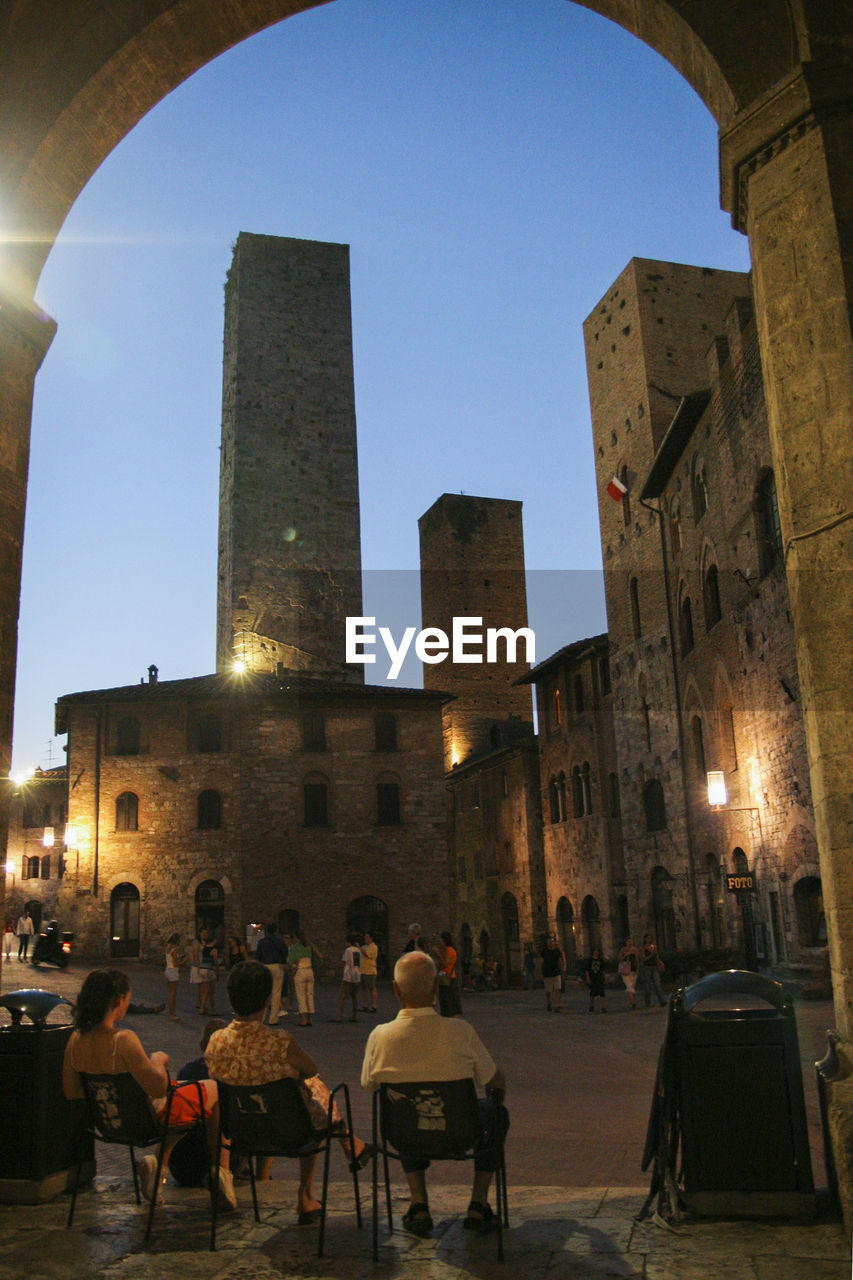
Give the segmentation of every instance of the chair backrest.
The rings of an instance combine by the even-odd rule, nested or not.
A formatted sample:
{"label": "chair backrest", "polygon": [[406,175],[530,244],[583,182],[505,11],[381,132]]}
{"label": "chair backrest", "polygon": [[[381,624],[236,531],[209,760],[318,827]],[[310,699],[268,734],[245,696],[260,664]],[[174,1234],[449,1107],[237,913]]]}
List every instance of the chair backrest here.
{"label": "chair backrest", "polygon": [[482,1133],[476,1089],[471,1078],[450,1081],[383,1084],[380,1088],[380,1119],[382,1134],[388,1144],[398,1152],[427,1159],[464,1159],[470,1152]]}
{"label": "chair backrest", "polygon": [[144,1090],[128,1072],[113,1074],[97,1074],[80,1072],[90,1122],[98,1137],[104,1142],[143,1147],[162,1137],[162,1127]]}
{"label": "chair backrest", "polygon": [[322,1141],[323,1135],[315,1130],[298,1080],[283,1078],[266,1084],[254,1086],[236,1086],[218,1082],[222,1130],[243,1154],[296,1156],[305,1147]]}

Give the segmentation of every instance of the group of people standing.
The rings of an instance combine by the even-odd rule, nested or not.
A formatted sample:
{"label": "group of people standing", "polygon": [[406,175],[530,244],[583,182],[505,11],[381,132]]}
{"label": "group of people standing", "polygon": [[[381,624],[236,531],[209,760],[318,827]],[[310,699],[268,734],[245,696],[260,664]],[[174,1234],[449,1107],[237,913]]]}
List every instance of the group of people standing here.
{"label": "group of people standing", "polygon": [[[617,972],[628,994],[629,1010],[636,1009],[636,988],[640,982],[646,1007],[650,1006],[653,995],[662,1007],[665,1003],[660,982],[664,967],[652,934],[647,932],[643,937],[641,948],[636,947],[631,937],[625,939],[617,958]],[[564,953],[558,944],[556,934],[551,933],[541,951],[542,974],[547,1010],[558,1013],[562,1012],[561,1002],[566,978],[566,961]],[[601,948],[595,945],[583,963],[581,971],[588,990],[588,1012],[593,1014],[597,1000],[602,1014],[606,1013],[606,966]]]}

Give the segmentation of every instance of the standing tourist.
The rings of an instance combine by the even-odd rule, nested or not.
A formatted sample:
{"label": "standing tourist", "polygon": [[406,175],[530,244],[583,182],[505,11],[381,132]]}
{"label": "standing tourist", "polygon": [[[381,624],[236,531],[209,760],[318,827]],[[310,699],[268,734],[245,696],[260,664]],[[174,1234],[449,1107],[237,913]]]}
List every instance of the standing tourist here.
{"label": "standing tourist", "polygon": [[231,933],[226,936],[224,952],[224,966],[230,969],[236,964],[242,961],[249,959],[249,955],[246,945],[236,933]]}
{"label": "standing tourist", "polygon": [[629,1010],[636,1009],[635,995],[639,972],[639,965],[640,961],[639,954],[631,938],[627,937],[618,954],[618,971],[628,993],[629,1003]]}
{"label": "standing tourist", "polygon": [[561,1002],[563,982],[565,971],[565,955],[557,943],[556,934],[551,933],[548,937],[547,943],[541,952],[542,966],[542,973],[545,991],[547,1010],[561,1013]]}
{"label": "standing tourist", "polygon": [[269,968],[272,978],[272,992],[268,1017],[271,1026],[281,1018],[287,1018],[287,1012],[281,1010],[281,1001],[282,989],[288,961],[288,952],[282,940],[277,935],[277,925],[271,921],[264,926],[264,935],[257,944],[255,959]]}
{"label": "standing tourist", "polygon": [[18,919],[16,932],[19,940],[18,961],[27,961],[29,943],[34,931],[33,921],[30,916],[28,908],[24,908],[22,915]]}
{"label": "standing tourist", "polygon": [[214,998],[210,992],[216,981],[218,957],[207,930],[202,927],[192,945],[192,962],[189,982],[197,988],[196,1000],[197,1004],[196,1011],[201,1015],[208,1013],[214,1015]]}
{"label": "standing tourist", "polygon": [[351,1002],[353,1015],[348,1019],[352,1022],[357,1022],[358,1001],[361,979],[360,967],[361,955],[356,934],[349,934],[347,938],[347,945],[342,955],[343,969],[342,980],[339,997],[337,1016],[330,1020],[338,1023],[342,1022],[343,1008],[348,998]]}
{"label": "standing tourist", "polygon": [[[370,1011],[377,1012],[377,986],[378,946],[371,933],[365,931],[364,940],[360,948],[361,959],[360,963],[362,999],[361,1011],[366,1012]],[[373,1005],[368,1005],[371,1000]]]}
{"label": "standing tourist", "polygon": [[409,924],[408,931],[408,939],[403,950],[403,954],[408,953],[417,949],[424,949],[419,947],[419,940],[421,936],[421,926],[417,923]]}
{"label": "standing tourist", "polygon": [[585,970],[585,975],[589,991],[589,1002],[588,1013],[594,1012],[594,1002],[596,998],[600,998],[602,1015],[607,1012],[605,1002],[606,997],[605,986],[605,973],[603,957],[599,947],[593,947],[589,958],[586,963]]}
{"label": "standing tourist", "polygon": [[10,961],[13,942],[15,935],[15,929],[13,921],[11,917],[6,919],[5,929],[3,937],[3,949],[5,961]]}
{"label": "standing tourist", "polygon": [[174,931],[167,940],[165,951],[165,966],[164,975],[168,988],[168,997],[169,1015],[171,1020],[181,1021],[176,1012],[176,998],[180,977],[180,966],[186,959],[180,949],[181,935]]}
{"label": "standing tourist", "polygon": [[440,1014],[444,1017],[452,1017],[461,1015],[461,998],[456,973],[457,953],[452,944],[452,935],[446,930],[440,934],[440,941],[435,953],[438,970],[438,993]]}
{"label": "standing tourist", "polygon": [[293,974],[294,986],[299,1014],[299,1026],[313,1026],[314,1004],[314,983],[313,954],[322,960],[322,954],[311,944],[303,930],[298,930],[288,953],[288,962]]}
{"label": "standing tourist", "polygon": [[661,987],[660,974],[663,968],[656,944],[651,933],[646,933],[643,938],[641,953],[641,964],[640,969],[642,981],[645,1006],[649,1008],[653,991],[660,1006],[664,1006],[665,1002]]}

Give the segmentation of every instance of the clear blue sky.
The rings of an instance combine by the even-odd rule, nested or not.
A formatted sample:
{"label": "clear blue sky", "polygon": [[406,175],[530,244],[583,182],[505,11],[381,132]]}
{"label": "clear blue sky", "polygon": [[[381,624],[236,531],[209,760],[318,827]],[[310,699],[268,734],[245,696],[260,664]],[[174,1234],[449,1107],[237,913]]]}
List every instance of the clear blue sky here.
{"label": "clear blue sky", "polygon": [[36,385],[15,712],[15,767],[63,762],[62,739],[52,740],[54,699],[63,693],[137,682],[154,662],[165,680],[214,670],[218,477],[224,277],[239,230],[350,244],[364,567],[369,571],[398,570],[416,599],[417,518],[445,491],[523,500],[527,565],[536,572],[531,610],[540,659],[561,645],[605,629],[593,461],[581,324],[632,255],[748,270],[748,246],[719,209],[716,127],[698,97],[664,60],[618,27],[565,0],[337,0],[259,34],[203,69],[152,111],[106,160],[77,201],[45,268],[36,298],[60,325]]}

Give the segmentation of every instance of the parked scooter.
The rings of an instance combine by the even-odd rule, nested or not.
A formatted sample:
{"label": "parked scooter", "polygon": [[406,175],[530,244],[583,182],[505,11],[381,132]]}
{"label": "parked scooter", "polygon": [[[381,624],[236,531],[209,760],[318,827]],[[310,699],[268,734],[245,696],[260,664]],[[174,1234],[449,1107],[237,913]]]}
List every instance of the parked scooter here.
{"label": "parked scooter", "polygon": [[70,961],[71,945],[74,936],[72,932],[66,931],[60,935],[58,921],[50,921],[38,935],[31,958],[32,965],[37,966],[42,963],[55,965],[61,969],[65,969]]}

